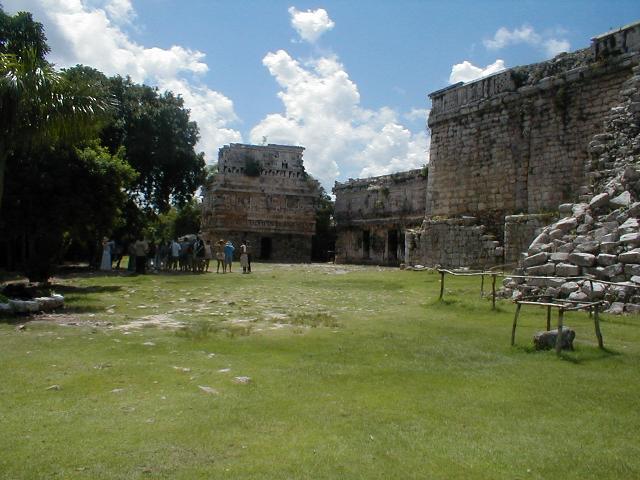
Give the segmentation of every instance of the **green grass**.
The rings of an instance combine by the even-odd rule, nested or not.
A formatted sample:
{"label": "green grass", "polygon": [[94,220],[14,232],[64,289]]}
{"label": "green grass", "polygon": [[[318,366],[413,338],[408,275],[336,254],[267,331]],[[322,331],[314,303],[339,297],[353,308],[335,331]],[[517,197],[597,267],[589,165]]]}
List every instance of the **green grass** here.
{"label": "green grass", "polygon": [[[523,308],[515,347],[508,346],[514,306],[503,300],[494,313],[488,300],[479,298],[479,279],[447,279],[446,302],[438,303],[439,275],[370,267],[256,265],[252,275],[215,275],[79,276],[60,279],[53,289],[64,294],[68,303],[64,315],[30,322],[19,332],[14,321],[0,323],[0,478],[157,479],[235,478],[240,479],[423,479],[640,479],[640,317],[603,317],[602,328],[607,351],[598,350],[591,320],[585,313],[568,313],[564,323],[577,330],[576,350],[557,358],[554,352],[533,352],[531,337],[545,325],[545,310]],[[147,326],[129,330],[120,328],[143,317],[160,322],[182,322],[178,330]],[[252,378],[248,385],[234,382],[237,375]],[[211,387],[217,393],[207,393],[198,386]]]}

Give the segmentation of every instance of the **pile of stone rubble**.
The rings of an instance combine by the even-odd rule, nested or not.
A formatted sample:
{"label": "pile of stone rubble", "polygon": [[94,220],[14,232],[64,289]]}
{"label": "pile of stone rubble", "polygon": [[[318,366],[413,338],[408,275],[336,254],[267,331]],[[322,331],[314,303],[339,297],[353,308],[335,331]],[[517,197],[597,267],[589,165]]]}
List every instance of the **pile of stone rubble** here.
{"label": "pile of stone rubble", "polygon": [[11,299],[6,303],[0,303],[0,314],[26,314],[52,311],[64,307],[64,296],[55,294],[47,297],[39,297],[28,300]]}
{"label": "pile of stone rubble", "polygon": [[[640,67],[635,67],[621,94],[622,100],[620,106],[613,108],[605,124],[604,133],[595,136],[589,147],[592,159],[588,167],[591,186],[585,189],[579,203],[559,206],[560,220],[544,228],[531,244],[515,274],[552,278],[505,278],[503,293],[515,299],[531,295],[546,295],[552,298],[565,298],[578,301],[605,300],[610,313],[640,313],[640,171]],[[593,281],[573,277],[589,276]],[[614,285],[598,282],[598,280],[619,284]]]}

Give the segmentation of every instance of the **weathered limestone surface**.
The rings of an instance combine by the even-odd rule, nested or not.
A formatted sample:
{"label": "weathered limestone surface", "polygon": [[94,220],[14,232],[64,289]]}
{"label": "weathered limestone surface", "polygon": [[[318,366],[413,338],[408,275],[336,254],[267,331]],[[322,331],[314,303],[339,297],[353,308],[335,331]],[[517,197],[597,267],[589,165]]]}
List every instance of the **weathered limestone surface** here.
{"label": "weathered limestone surface", "polygon": [[[420,251],[410,253],[418,264],[451,266],[448,253],[440,257],[441,249],[426,245],[430,240],[425,235],[433,218],[445,224],[448,218],[472,216],[501,242],[495,251],[504,253],[504,258],[495,256],[496,263],[514,261],[517,252],[533,240],[542,225],[530,226],[508,219],[515,214],[557,213],[559,204],[575,205],[578,200],[592,199],[591,183],[597,175],[611,168],[611,160],[602,160],[594,172],[591,165],[593,156],[605,152],[607,137],[599,138],[611,113],[630,97],[622,95],[629,89],[628,81],[635,76],[633,69],[640,62],[640,22],[620,30],[593,38],[591,47],[569,54],[562,54],[549,61],[512,69],[466,84],[457,84],[431,94],[432,107],[428,122],[431,132],[431,144],[425,222],[416,244]],[[621,192],[611,193],[594,201],[620,208],[628,206],[633,197]],[[553,239],[559,239],[575,228],[574,212],[562,212],[570,217],[553,231],[545,232]],[[486,256],[482,246],[483,238],[478,238],[475,245],[465,244],[459,255],[472,250]],[[630,99],[629,111],[640,111],[640,98]],[[629,244],[640,243],[639,236],[624,237]],[[466,266],[483,264],[484,259],[478,258]],[[549,244],[545,238],[538,243]]]}
{"label": "weathered limestone surface", "polygon": [[[590,158],[586,165],[588,184],[580,198],[581,202],[568,205],[566,217],[544,228],[540,234],[546,241],[531,244],[522,261],[522,268],[516,273],[529,273],[528,264],[539,262],[541,252],[569,252],[566,258],[551,254],[542,267],[555,264],[555,275],[559,277],[586,276],[590,279],[566,279],[554,296],[567,297],[572,300],[585,301],[605,300],[609,313],[637,313],[640,300],[640,279],[637,275],[640,271],[640,223],[638,219],[640,212],[640,107],[640,65],[632,68],[632,75],[622,86],[619,104],[611,108],[603,124],[603,130],[589,142]],[[513,298],[546,293],[539,284],[530,280],[518,284],[507,279],[505,292]],[[563,233],[552,240],[552,233],[559,230]]]}
{"label": "weathered limestone surface", "polygon": [[253,257],[264,260],[295,262],[309,262],[311,257],[311,243],[315,230],[315,208],[320,195],[319,184],[305,173],[302,156],[304,147],[273,145],[260,146],[240,144],[231,144],[220,149],[218,161],[218,172],[213,181],[205,188],[203,204],[203,233],[212,243],[220,239],[231,239],[237,248],[244,239],[250,242]]}
{"label": "weathered limestone surface", "polygon": [[419,169],[383,176],[352,180],[342,183],[336,182],[333,191],[335,195],[335,217],[337,234],[336,247],[336,263],[368,263],[396,265],[405,259],[405,232],[408,227],[417,227],[424,219],[427,180],[425,171]]}

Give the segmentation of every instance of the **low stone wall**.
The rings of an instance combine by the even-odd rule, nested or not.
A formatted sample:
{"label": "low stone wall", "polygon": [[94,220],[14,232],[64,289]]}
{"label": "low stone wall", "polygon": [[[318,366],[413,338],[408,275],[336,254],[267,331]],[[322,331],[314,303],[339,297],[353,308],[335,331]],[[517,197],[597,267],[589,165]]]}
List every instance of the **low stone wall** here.
{"label": "low stone wall", "polygon": [[511,215],[505,217],[504,230],[504,263],[509,264],[518,262],[523,251],[526,251],[530,244],[540,232],[540,230],[550,223],[554,218],[554,214],[533,214]]}
{"label": "low stone wall", "polygon": [[503,249],[493,235],[487,233],[485,225],[476,225],[477,220],[473,216],[459,219],[426,220],[420,229],[407,231],[405,239],[408,265],[415,265],[420,264],[431,267],[439,265],[454,268],[460,267],[481,268],[486,268],[502,263]]}

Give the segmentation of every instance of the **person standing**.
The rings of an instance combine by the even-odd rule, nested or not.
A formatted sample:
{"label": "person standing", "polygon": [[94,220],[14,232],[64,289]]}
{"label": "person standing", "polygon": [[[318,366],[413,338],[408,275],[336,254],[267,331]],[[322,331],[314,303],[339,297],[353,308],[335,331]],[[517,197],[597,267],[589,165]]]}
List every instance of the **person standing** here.
{"label": "person standing", "polygon": [[242,273],[245,274],[249,273],[248,270],[248,255],[246,242],[243,242],[240,247],[240,261],[242,268]]}
{"label": "person standing", "polygon": [[110,271],[112,268],[112,244],[107,237],[103,237],[102,244],[103,249],[100,270],[105,271]]}
{"label": "person standing", "polygon": [[215,249],[215,253],[217,262],[216,273],[219,273],[220,268],[221,264],[223,269],[223,274],[226,273],[226,266],[224,263],[224,241],[225,240],[221,239],[217,242]]}
{"label": "person standing", "polygon": [[210,240],[206,240],[206,243],[204,247],[204,251],[205,267],[204,265],[205,272],[208,272],[209,264],[210,266],[210,261],[212,258],[212,248],[210,242]]}
{"label": "person standing", "polygon": [[176,239],[172,239],[170,246],[170,259],[169,270],[175,270],[178,268],[180,253],[180,245]]}
{"label": "person standing", "polygon": [[251,273],[251,264],[252,256],[251,245],[249,241],[246,241],[245,246],[246,246],[247,260],[247,273]]}
{"label": "person standing", "polygon": [[147,254],[149,250],[149,246],[146,239],[140,238],[135,242],[134,247],[135,254],[136,260],[136,273],[145,274],[146,272]]}
{"label": "person standing", "polygon": [[228,266],[229,273],[233,272],[232,271],[232,265],[233,255],[235,248],[230,240],[228,240],[225,245],[224,248],[224,263],[227,268]]}

